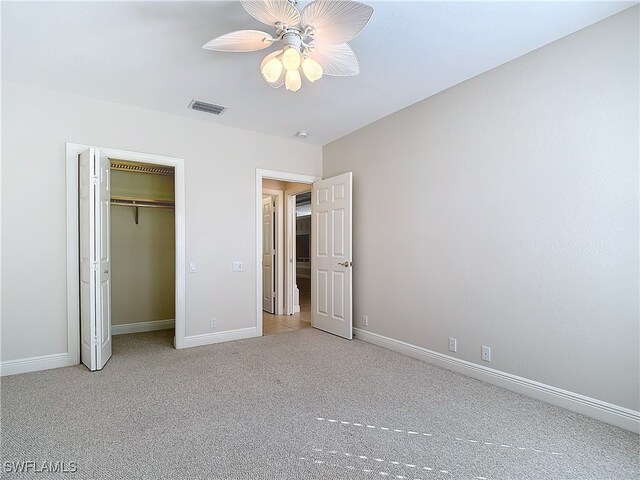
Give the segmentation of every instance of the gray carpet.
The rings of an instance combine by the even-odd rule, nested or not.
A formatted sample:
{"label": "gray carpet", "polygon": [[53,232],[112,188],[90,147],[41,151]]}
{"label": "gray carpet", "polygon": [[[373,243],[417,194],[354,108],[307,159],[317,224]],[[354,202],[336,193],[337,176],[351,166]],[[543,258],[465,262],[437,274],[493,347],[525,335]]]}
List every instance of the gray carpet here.
{"label": "gray carpet", "polygon": [[[114,337],[114,355],[103,371],[92,373],[79,366],[1,378],[1,457],[3,478],[148,479],[381,479],[519,479],[636,478],[640,477],[639,436],[623,430],[357,340],[351,342],[314,330],[301,331],[178,351],[171,348],[172,330]],[[78,469],[73,473],[8,473],[18,461],[34,461],[37,469],[61,468]]]}

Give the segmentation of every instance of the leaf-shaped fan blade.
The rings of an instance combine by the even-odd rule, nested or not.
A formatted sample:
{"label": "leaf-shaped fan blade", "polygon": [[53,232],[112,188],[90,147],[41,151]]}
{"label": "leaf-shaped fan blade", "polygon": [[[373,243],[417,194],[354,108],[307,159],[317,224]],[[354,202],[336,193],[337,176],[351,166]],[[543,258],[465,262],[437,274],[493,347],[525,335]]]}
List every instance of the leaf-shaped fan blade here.
{"label": "leaf-shaped fan blade", "polygon": [[309,56],[316,61],[322,66],[324,75],[333,76],[353,76],[359,74],[359,65],[356,55],[348,44],[344,43],[337,45],[324,45],[320,46],[315,50],[309,52]]}
{"label": "leaf-shaped fan blade", "polygon": [[297,26],[300,22],[300,15],[295,7],[288,0],[241,0],[242,5],[247,12],[253,17],[259,21],[268,25],[274,26],[276,23],[280,22],[289,26]]}
{"label": "leaf-shaped fan blade", "polygon": [[212,40],[201,48],[212,50],[230,52],[249,52],[261,50],[270,46],[274,39],[270,34],[261,31],[253,30],[241,30],[225,34]]}
{"label": "leaf-shaped fan blade", "polygon": [[[284,84],[285,80],[285,76],[286,70],[283,68],[282,72],[279,79],[275,82],[272,83],[267,81],[263,76],[264,81],[274,88],[279,88]],[[262,72],[264,65],[272,59],[278,55],[282,54],[284,50],[276,50],[265,57],[262,61],[260,65],[260,72]]]}
{"label": "leaf-shaped fan blade", "polygon": [[302,26],[312,26],[315,31],[314,37],[317,44],[328,45],[342,44],[354,38],[364,27],[370,19],[374,11],[372,7],[358,2],[347,0],[316,0],[306,6],[302,12]]}

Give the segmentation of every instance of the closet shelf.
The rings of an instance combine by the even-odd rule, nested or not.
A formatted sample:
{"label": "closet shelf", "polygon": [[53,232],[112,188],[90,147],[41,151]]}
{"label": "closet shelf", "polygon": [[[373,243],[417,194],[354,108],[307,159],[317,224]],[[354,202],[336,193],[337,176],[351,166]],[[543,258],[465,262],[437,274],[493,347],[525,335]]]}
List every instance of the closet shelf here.
{"label": "closet shelf", "polygon": [[174,200],[167,200],[147,199],[126,197],[112,196],[110,200],[112,205],[140,207],[170,208],[174,208],[175,204]]}
{"label": "closet shelf", "polygon": [[134,207],[134,215],[135,223],[139,224],[138,207],[153,208],[168,208],[172,209],[175,208],[175,202],[172,200],[167,200],[147,199],[126,197],[112,196],[110,200],[111,205]]}

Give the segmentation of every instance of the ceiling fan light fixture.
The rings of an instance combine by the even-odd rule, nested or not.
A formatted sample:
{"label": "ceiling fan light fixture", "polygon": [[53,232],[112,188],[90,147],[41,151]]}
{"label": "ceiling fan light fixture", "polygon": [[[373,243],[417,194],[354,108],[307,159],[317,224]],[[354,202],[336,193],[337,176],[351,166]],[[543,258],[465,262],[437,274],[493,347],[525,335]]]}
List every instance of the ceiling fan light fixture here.
{"label": "ceiling fan light fixture", "polygon": [[282,60],[284,67],[287,71],[294,71],[300,68],[301,61],[301,57],[300,53],[296,47],[290,46],[284,52]]}
{"label": "ceiling fan light fixture", "polygon": [[299,90],[301,86],[301,78],[300,74],[298,70],[290,70],[286,72],[285,81],[285,85],[286,89],[294,92]]}
{"label": "ceiling fan light fixture", "polygon": [[309,0],[302,10],[298,11],[297,0],[239,0],[245,11],[255,19],[275,29],[275,35],[259,30],[241,30],[228,33],[215,38],[204,45],[204,49],[227,52],[254,52],[277,45],[282,47],[264,57],[259,67],[260,74],[269,86],[276,88],[286,85],[287,90],[296,91],[300,89],[302,74],[312,83],[325,76],[334,76],[338,77],[358,75],[360,70],[357,59],[348,42],[360,33],[370,20],[374,10],[371,6],[352,0]]}
{"label": "ceiling fan light fixture", "polygon": [[267,82],[272,83],[276,82],[280,77],[282,73],[283,67],[282,62],[276,57],[268,61],[262,68],[261,72],[264,78]]}
{"label": "ceiling fan light fixture", "polygon": [[311,58],[307,57],[302,64],[302,69],[304,73],[306,78],[312,83],[321,78],[323,74],[323,70],[320,64]]}

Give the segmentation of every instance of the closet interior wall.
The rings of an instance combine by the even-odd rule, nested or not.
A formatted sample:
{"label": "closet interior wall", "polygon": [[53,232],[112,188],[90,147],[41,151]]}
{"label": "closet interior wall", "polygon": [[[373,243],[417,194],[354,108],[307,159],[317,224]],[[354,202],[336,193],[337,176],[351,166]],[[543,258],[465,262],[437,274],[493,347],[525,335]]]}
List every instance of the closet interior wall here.
{"label": "closet interior wall", "polygon": [[[117,330],[118,326],[152,322],[173,320],[175,316],[175,213],[171,205],[174,200],[174,175],[116,170],[112,160],[111,177],[111,200],[112,306],[112,326]],[[139,207],[121,204],[124,202],[139,203]],[[156,329],[150,326],[149,330]]]}

